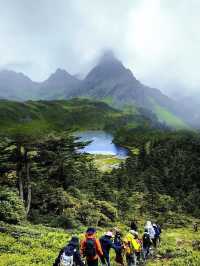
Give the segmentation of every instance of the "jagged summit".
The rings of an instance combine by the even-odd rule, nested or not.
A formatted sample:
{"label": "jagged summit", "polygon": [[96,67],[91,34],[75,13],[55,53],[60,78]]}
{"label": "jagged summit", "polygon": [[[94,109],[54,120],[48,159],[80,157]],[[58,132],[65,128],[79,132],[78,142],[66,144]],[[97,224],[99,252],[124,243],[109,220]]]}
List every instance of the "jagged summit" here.
{"label": "jagged summit", "polygon": [[66,71],[66,70],[59,68],[54,72],[54,73],[50,75],[50,76],[46,81],[45,79],[44,83],[48,82],[52,82],[65,83],[66,81],[73,80],[74,82],[75,78],[77,81],[78,79],[73,76]]}
{"label": "jagged summit", "polygon": [[78,88],[80,81],[75,77],[68,73],[66,70],[58,68],[53,74],[51,74],[49,78],[42,83],[40,85],[40,93],[39,97],[43,99],[54,100],[52,99],[68,98],[76,88]]}
{"label": "jagged summit", "polygon": [[115,57],[114,53],[111,51],[106,51],[100,58],[98,63],[87,75],[85,80],[88,82],[100,82],[106,80],[104,79],[117,80],[121,82],[124,80],[129,80],[134,79],[136,82],[136,80],[132,73],[129,69],[125,68],[121,61]]}
{"label": "jagged summit", "polygon": [[115,62],[121,63],[115,55],[113,51],[111,50],[107,50],[103,52],[98,61],[98,65],[99,64],[114,63]]}

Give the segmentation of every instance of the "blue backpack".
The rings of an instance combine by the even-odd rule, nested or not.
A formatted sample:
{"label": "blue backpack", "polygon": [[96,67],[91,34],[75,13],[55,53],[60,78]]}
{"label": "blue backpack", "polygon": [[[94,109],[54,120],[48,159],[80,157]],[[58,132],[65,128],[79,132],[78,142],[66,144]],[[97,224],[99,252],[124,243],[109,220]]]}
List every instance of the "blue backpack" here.
{"label": "blue backpack", "polygon": [[159,237],[160,235],[160,231],[158,227],[157,226],[153,226],[155,233],[155,237]]}

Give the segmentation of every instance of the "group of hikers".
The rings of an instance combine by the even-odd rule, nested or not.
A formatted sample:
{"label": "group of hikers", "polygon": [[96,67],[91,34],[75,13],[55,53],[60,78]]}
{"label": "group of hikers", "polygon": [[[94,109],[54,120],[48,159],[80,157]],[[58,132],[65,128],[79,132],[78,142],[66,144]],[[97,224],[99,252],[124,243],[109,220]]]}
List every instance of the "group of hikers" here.
{"label": "group of hikers", "polygon": [[156,248],[160,241],[161,227],[156,223],[152,223],[148,220],[144,228],[144,232],[141,238],[139,237],[137,224],[134,220],[130,226],[130,230],[123,236],[121,231],[117,227],[109,231],[99,239],[97,238],[96,233],[96,229],[91,227],[86,230],[85,237],[79,244],[79,238],[74,236],[67,245],[67,246],[62,249],[61,250],[53,265],[54,266],[82,266],[86,265],[91,266],[98,266],[99,260],[103,266],[110,266],[110,250],[114,249],[116,255],[115,258],[115,262],[121,266],[126,266],[126,262],[128,266],[136,266],[141,262],[145,262],[149,255],[151,246]]}

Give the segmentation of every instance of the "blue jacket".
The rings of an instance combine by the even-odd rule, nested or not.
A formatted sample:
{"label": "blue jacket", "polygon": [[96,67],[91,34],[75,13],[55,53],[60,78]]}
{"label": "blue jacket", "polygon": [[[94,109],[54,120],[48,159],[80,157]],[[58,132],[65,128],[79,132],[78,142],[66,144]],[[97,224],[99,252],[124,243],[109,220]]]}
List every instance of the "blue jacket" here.
{"label": "blue jacket", "polygon": [[115,251],[118,251],[122,248],[114,244],[110,238],[111,237],[109,237],[105,235],[106,236],[101,237],[100,240],[101,245],[104,255],[104,257],[109,257],[109,252],[112,247]]}

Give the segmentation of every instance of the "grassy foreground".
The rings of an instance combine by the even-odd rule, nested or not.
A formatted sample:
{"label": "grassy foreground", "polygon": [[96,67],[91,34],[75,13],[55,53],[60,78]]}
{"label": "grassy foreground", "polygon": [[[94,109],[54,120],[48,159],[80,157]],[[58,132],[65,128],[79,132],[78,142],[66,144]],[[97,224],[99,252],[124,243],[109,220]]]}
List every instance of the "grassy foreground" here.
{"label": "grassy foreground", "polygon": [[[0,266],[19,266],[28,265],[33,266],[37,265],[42,266],[48,266],[52,265],[59,251],[67,242],[72,235],[79,235],[81,239],[86,228],[81,228],[71,231],[66,231],[59,229],[54,229],[41,226],[32,226],[28,225],[24,226],[7,226],[8,232],[4,233],[0,233]],[[162,237],[162,242],[160,248],[154,252],[154,255],[153,259],[149,259],[147,263],[148,266],[155,265],[159,266],[163,265],[180,266],[196,266],[200,265],[200,253],[197,249],[196,251],[194,243],[197,243],[200,238],[200,233],[194,233],[191,229],[185,228],[187,229],[169,229],[163,232]],[[99,236],[103,234],[103,230],[99,230]],[[114,252],[112,251],[111,257],[114,258]],[[115,264],[112,258],[112,265],[116,265]],[[198,250],[198,245],[196,247]]]}

